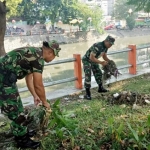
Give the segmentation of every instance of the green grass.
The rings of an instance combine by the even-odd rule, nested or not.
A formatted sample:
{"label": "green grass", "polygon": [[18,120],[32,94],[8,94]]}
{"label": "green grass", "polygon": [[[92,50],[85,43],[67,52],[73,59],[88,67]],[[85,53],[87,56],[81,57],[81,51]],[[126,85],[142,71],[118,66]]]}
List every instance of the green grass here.
{"label": "green grass", "polygon": [[[74,101],[67,105],[62,104],[61,109],[64,111],[72,112],[77,117],[73,118],[78,122],[78,132],[76,136],[74,136],[73,142],[72,146],[70,140],[63,145],[62,142],[69,138],[68,136],[64,136],[60,140],[55,134],[51,134],[42,140],[43,150],[49,149],[54,150],[58,149],[63,150],[67,149],[68,150],[79,147],[83,150],[95,150],[112,149],[116,150],[127,149],[134,149],[143,150],[145,149],[150,150],[150,110],[149,106],[142,106],[142,109],[138,110],[133,110],[131,106],[124,107],[117,105],[110,105],[103,99],[94,99],[91,101]],[[149,75],[144,75],[138,77],[123,81],[110,85],[110,88],[112,93],[126,90],[141,93],[145,93],[149,94],[150,90]]]}

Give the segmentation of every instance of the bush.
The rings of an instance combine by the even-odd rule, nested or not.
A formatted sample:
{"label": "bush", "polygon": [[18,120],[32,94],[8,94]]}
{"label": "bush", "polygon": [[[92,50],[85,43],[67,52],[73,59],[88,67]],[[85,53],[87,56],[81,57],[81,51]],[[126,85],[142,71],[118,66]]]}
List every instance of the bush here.
{"label": "bush", "polygon": [[133,16],[130,16],[126,18],[126,21],[129,28],[131,31],[135,26],[135,20],[131,17]]}

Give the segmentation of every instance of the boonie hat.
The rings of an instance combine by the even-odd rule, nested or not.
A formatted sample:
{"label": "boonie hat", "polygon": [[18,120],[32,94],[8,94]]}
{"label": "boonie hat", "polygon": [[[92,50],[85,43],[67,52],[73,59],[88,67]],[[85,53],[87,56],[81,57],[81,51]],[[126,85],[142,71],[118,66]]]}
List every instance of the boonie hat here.
{"label": "boonie hat", "polygon": [[110,42],[110,44],[114,45],[115,40],[112,36],[108,35],[105,40],[108,40],[106,41]]}
{"label": "boonie hat", "polygon": [[59,47],[59,43],[55,40],[51,40],[53,41],[48,42],[49,47],[54,50],[54,52],[55,56],[59,57],[59,51],[62,49]]}

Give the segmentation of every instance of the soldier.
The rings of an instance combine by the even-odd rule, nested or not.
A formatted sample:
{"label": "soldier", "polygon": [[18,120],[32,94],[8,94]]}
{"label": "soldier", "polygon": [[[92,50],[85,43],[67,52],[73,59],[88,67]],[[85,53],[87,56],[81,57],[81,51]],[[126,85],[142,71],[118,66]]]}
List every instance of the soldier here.
{"label": "soldier", "polygon": [[16,85],[17,79],[21,79],[25,77],[27,86],[34,98],[34,103],[37,104],[41,101],[43,105],[44,106],[49,109],[50,109],[50,105],[47,101],[43,84],[42,78],[42,74],[44,65],[44,61],[49,62],[53,60],[58,54],[61,49],[56,41],[46,42],[44,41],[42,47],[24,47],[16,49],[13,50],[9,52],[4,56],[0,58],[0,106],[3,113],[8,116],[8,118],[12,121],[11,126],[12,132],[15,137],[15,141],[16,141],[18,147],[23,148],[36,148],[40,146],[40,142],[36,142],[30,139],[30,137],[34,136],[35,132],[36,131],[29,131],[27,128],[27,123],[28,121],[24,113],[22,102]]}
{"label": "soldier", "polygon": [[[88,49],[86,53],[83,57],[82,59],[83,67],[85,75],[84,88],[85,86],[86,91],[86,95],[84,97],[85,99],[90,100],[91,100],[91,94],[90,90],[91,84],[91,71],[92,71],[96,81],[99,86],[98,90],[99,94],[101,92],[108,92],[108,90],[103,87],[102,82],[102,72],[100,68],[99,69],[99,64],[102,64],[100,65],[105,66],[109,60],[107,56],[107,52],[108,48],[109,48],[114,44],[115,40],[113,37],[109,36],[107,36],[107,37],[104,41],[95,43]],[[101,61],[97,59],[101,57],[105,60],[103,61]]]}

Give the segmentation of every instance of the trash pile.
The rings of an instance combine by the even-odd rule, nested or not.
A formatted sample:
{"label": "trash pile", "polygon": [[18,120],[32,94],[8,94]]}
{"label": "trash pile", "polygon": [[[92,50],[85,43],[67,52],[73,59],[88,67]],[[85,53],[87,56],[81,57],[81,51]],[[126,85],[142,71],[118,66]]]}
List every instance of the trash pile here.
{"label": "trash pile", "polygon": [[[150,105],[150,94],[141,93],[130,91],[125,91],[114,93],[99,93],[97,92],[97,88],[95,89],[91,89],[92,96],[92,100],[96,99],[101,100],[106,100],[109,104],[114,105],[114,104],[116,105],[120,105],[124,104],[130,106],[136,107],[137,105],[140,106],[146,105]],[[84,92],[76,92],[78,93],[74,93],[65,97],[63,97],[61,101],[69,102],[79,100],[84,100]]]}
{"label": "trash pile", "polygon": [[102,94],[96,98],[103,99],[107,100],[110,104],[112,104],[120,105],[124,104],[133,106],[133,108],[137,106],[136,105],[142,106],[145,105],[150,105],[150,94],[146,94],[142,93],[144,94],[141,93],[128,91],[122,91],[122,92],[110,94],[109,93],[107,94]]}

